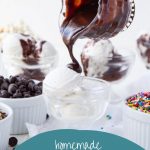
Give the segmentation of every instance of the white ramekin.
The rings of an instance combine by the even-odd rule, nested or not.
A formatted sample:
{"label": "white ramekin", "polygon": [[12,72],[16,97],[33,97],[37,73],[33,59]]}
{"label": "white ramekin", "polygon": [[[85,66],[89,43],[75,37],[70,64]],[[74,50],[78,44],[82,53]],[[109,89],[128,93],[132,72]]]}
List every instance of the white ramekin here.
{"label": "white ramekin", "polygon": [[12,109],[8,106],[2,103],[0,103],[0,109],[6,113],[7,113],[8,116],[2,120],[0,120],[0,150],[6,150],[8,146],[8,141],[10,133],[11,125],[12,125],[13,113]]}
{"label": "white ramekin", "polygon": [[124,136],[131,141],[132,141],[144,148],[144,149],[149,150],[150,150],[150,114],[146,114],[146,113],[135,110],[131,108],[125,104],[124,103],[123,110],[123,122],[124,132]]}
{"label": "white ramekin", "polygon": [[43,123],[46,119],[47,109],[45,101],[43,97],[43,95],[39,95],[41,96],[37,96],[28,98],[8,99],[10,98],[0,98],[0,102],[2,102],[8,105],[12,108],[14,113],[13,118],[13,122],[12,127],[11,134],[23,134],[27,133],[26,123],[30,123],[38,125]]}

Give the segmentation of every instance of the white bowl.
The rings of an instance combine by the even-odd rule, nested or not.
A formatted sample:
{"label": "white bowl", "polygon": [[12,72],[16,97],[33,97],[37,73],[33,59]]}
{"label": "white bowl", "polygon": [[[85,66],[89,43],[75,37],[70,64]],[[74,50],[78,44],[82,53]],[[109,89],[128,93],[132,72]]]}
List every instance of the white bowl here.
{"label": "white bowl", "polygon": [[19,98],[15,99],[5,98],[0,98],[0,102],[2,102],[8,105],[12,108],[14,113],[11,134],[24,134],[28,132],[26,127],[26,123],[30,123],[38,125],[43,123],[46,119],[47,109],[45,101],[42,94],[38,96],[27,98]]}
{"label": "white bowl", "polygon": [[11,125],[12,125],[13,113],[12,109],[8,106],[2,103],[0,103],[0,109],[6,113],[7,113],[8,116],[2,120],[0,120],[0,150],[6,150],[8,146],[8,141],[10,133]]}
{"label": "white bowl", "polygon": [[128,139],[134,142],[142,147],[147,150],[150,150],[150,114],[147,114],[143,112],[138,112],[140,111],[135,110],[124,104],[123,109],[123,121],[124,131],[124,136]]}

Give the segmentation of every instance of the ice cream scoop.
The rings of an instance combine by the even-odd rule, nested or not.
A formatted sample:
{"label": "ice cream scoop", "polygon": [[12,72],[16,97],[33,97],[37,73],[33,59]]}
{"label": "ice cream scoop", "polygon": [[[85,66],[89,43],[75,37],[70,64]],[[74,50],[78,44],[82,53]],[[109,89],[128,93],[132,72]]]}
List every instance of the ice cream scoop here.
{"label": "ice cream scoop", "polygon": [[106,65],[109,60],[108,59],[113,56],[113,52],[114,48],[111,42],[107,40],[93,41],[95,40],[89,40],[86,44],[84,48],[83,49],[81,56],[81,60],[83,65],[85,75],[90,76],[98,76],[96,75],[100,72],[104,73],[103,72],[107,71],[108,68],[104,66]]}
{"label": "ice cream scoop", "polygon": [[102,79],[109,81],[117,81],[123,78],[127,73],[134,59],[127,49],[116,49],[111,42],[112,41],[106,40],[89,40],[85,45],[81,54],[81,60],[83,67],[84,73],[86,76],[99,78]]}
{"label": "ice cream scoop", "polygon": [[52,68],[57,64],[58,58],[57,52],[50,42],[43,40],[39,39],[35,39],[35,38],[29,35],[26,35],[18,33],[11,33],[13,34],[9,34],[3,39],[1,52],[2,62],[4,66],[5,70],[7,67],[8,75],[21,75],[26,78],[30,78],[39,80],[43,80],[45,76],[49,71]]}
{"label": "ice cream scoop", "polygon": [[43,82],[44,86],[48,88],[50,92],[54,93],[56,92],[62,94],[62,93],[64,94],[68,93],[67,94],[72,90],[76,88],[81,82],[81,78],[80,73],[78,73],[74,71],[66,66],[67,67],[59,67],[49,73],[46,77]]}
{"label": "ice cream scoop", "polygon": [[47,41],[42,40],[33,38],[32,36],[28,35],[21,34],[15,33],[11,34],[8,34],[4,39],[2,45],[2,55],[9,57],[18,57],[20,59],[37,58],[47,57],[52,56],[56,54],[56,51],[52,45]]}

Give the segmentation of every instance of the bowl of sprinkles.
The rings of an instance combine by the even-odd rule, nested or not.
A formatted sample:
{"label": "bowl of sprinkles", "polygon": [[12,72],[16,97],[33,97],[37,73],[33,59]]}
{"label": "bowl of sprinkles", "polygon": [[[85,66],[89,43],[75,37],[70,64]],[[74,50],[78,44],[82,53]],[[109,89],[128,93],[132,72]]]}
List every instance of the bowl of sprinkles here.
{"label": "bowl of sprinkles", "polygon": [[149,150],[150,150],[150,112],[150,92],[141,92],[139,93],[134,95],[126,99],[123,109],[123,118],[124,134],[126,138],[136,143],[144,148],[144,149]]}
{"label": "bowl of sprinkles", "polygon": [[0,103],[0,150],[5,150],[7,149],[9,137],[12,123],[13,113],[12,109],[8,106],[2,103]]}

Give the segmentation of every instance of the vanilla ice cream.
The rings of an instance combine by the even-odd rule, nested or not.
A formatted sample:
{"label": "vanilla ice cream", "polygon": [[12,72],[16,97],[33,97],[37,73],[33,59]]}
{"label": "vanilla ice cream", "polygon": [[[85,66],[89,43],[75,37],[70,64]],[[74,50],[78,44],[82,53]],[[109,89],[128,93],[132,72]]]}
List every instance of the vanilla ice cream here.
{"label": "vanilla ice cream", "polygon": [[1,55],[2,63],[7,72],[7,75],[21,75],[25,77],[39,80],[43,80],[45,76],[49,71],[49,69],[53,68],[56,64],[58,60],[57,59],[57,53],[54,47],[47,41],[42,40],[40,39],[36,39],[29,35],[22,34],[18,33],[11,33],[6,35],[2,43]]}
{"label": "vanilla ice cream", "polygon": [[97,76],[99,73],[101,78],[102,76],[102,74],[108,70],[108,67],[106,65],[108,61],[108,58],[113,56],[114,47],[113,46],[111,42],[107,40],[101,40],[97,42],[93,41],[95,40],[90,40],[85,46],[82,53],[82,63],[84,64],[86,60],[87,57],[88,61],[88,66],[87,70],[85,67],[84,70],[86,75],[89,76],[97,77]]}
{"label": "vanilla ice cream", "polygon": [[118,52],[119,51],[115,49],[110,40],[98,40],[100,41],[94,40],[89,40],[83,49],[81,56],[81,60],[83,67],[84,72],[86,76],[99,78],[102,79],[109,81],[115,81],[120,79],[125,76],[129,68],[129,63],[132,63],[127,61],[129,61],[125,51],[122,50]]}
{"label": "vanilla ice cream", "polygon": [[103,115],[106,108],[108,104],[108,98],[109,92],[108,85],[102,81],[95,79],[90,78],[82,77],[80,73],[78,73],[71,69],[66,67],[61,67],[63,68],[57,68],[51,72],[47,75],[43,82],[43,94],[45,95],[48,102],[49,109],[52,115],[58,119],[65,120],[73,121],[82,120],[89,120],[95,118],[95,119]]}
{"label": "vanilla ice cream", "polygon": [[53,92],[57,91],[58,94],[59,90],[61,92],[68,93],[68,91],[70,91],[77,87],[80,83],[81,82],[81,78],[80,74],[71,69],[70,69],[67,67],[59,67],[55,69],[47,75],[43,82],[44,82],[44,85],[49,86],[47,87],[51,88],[51,92]]}

